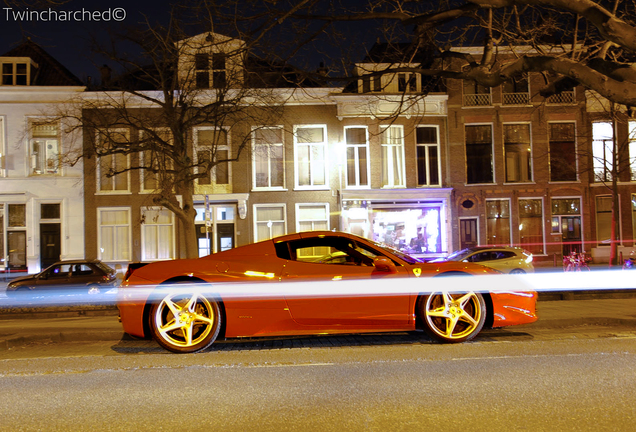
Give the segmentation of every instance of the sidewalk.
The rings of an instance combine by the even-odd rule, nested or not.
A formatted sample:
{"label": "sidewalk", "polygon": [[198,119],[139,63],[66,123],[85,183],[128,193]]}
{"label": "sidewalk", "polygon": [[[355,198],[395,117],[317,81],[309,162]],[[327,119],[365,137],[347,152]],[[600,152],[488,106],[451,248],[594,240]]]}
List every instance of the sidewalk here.
{"label": "sidewalk", "polygon": [[[76,342],[93,341],[116,342],[121,340],[124,335],[116,314],[91,315],[35,319],[12,319],[0,321],[0,351],[40,341],[63,342],[75,341]],[[545,329],[593,325],[608,325],[630,327],[636,331],[636,297],[627,299],[604,299],[561,301],[543,301],[538,303],[539,320],[534,323],[510,328],[521,330],[525,328]]]}

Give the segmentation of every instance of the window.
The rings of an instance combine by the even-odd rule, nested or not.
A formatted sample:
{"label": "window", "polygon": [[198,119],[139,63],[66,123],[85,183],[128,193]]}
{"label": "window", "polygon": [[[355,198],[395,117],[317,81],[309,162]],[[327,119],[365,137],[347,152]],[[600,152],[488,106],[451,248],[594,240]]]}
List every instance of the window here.
{"label": "window", "polygon": [[593,143],[592,143],[594,174],[595,182],[612,181],[612,174],[614,157],[613,152],[613,125],[609,122],[593,122],[592,127]]}
{"label": "window", "polygon": [[0,116],[0,177],[6,176],[5,169],[5,162],[6,153],[4,136],[5,138],[4,125],[4,117]]}
{"label": "window", "polygon": [[505,171],[506,177],[506,182],[513,182],[517,183],[524,182],[532,182],[531,153],[530,124],[503,124],[504,136]]}
{"label": "window", "polygon": [[[226,87],[226,55],[222,53],[197,53],[194,58],[196,87],[200,89],[204,89],[215,88],[217,89]],[[213,86],[209,86],[211,82]]]}
{"label": "window", "polygon": [[206,164],[213,160],[217,161],[210,171],[208,176],[197,179],[199,185],[228,185],[230,182],[230,166],[228,160],[230,156],[230,151],[228,133],[226,129],[218,128],[200,128],[194,130],[194,135],[198,168],[199,172],[203,172],[206,168]]}
{"label": "window", "polygon": [[629,129],[629,159],[631,178],[630,176],[631,181],[636,181],[636,121],[629,121],[628,125]]}
{"label": "window", "polygon": [[285,204],[254,204],[255,222],[255,242],[257,242],[269,239],[286,234],[286,208]]}
{"label": "window", "polygon": [[487,234],[487,245],[511,245],[511,231],[510,208],[510,201],[507,199],[495,199],[491,200],[486,200]]}
{"label": "window", "polygon": [[295,261],[312,263],[318,265],[330,265],[373,266],[374,259],[380,256],[377,252],[350,239],[334,237],[312,237],[299,240],[292,241],[287,244],[288,248],[279,247],[277,250],[279,257],[284,257],[288,254],[290,259]]}
{"label": "window", "polygon": [[502,86],[503,98],[503,105],[526,105],[530,103],[528,80],[527,74],[514,78],[510,81],[505,82]]}
{"label": "window", "polygon": [[252,130],[253,150],[253,188],[282,189],[284,186],[284,162],[283,131],[282,127],[265,127]]}
{"label": "window", "polygon": [[128,129],[111,129],[98,135],[98,145],[101,151],[112,153],[98,157],[97,191],[102,192],[130,192],[130,182],[128,169],[130,166],[128,155],[121,153],[113,153],[118,149],[125,150],[129,141]]}
{"label": "window", "polygon": [[4,257],[4,238],[0,239],[1,253],[5,259],[3,264],[5,268],[18,269],[27,269],[26,246],[26,204],[7,204],[7,214],[3,214],[4,206],[0,204],[0,225],[1,233],[0,237],[5,235],[4,220],[6,220],[6,257]]}
{"label": "window", "polygon": [[549,158],[550,180],[554,182],[563,181],[577,181],[577,165],[575,135],[575,123],[549,123]]}
{"label": "window", "polygon": [[403,126],[399,125],[391,125],[393,126],[383,127],[381,134],[382,164],[382,187],[405,187],[404,148],[404,139]]}
{"label": "window", "polygon": [[583,249],[581,223],[581,198],[554,198],[552,201],[552,212],[551,231],[552,235],[561,234],[562,248],[562,254],[566,256],[573,252],[581,253]]}
{"label": "window", "polygon": [[54,174],[60,174],[60,154],[58,133],[59,131],[58,124],[44,121],[31,121],[30,126],[31,137],[30,144],[30,155],[31,175]]}
{"label": "window", "polygon": [[[612,240],[611,232],[612,218],[612,196],[596,196],[596,217],[597,241],[599,245],[610,245]],[[619,225],[617,221],[617,226]]]}
{"label": "window", "polygon": [[295,165],[296,179],[296,187],[303,188],[325,188],[327,185],[327,178],[328,174],[326,157],[327,151],[327,131],[325,125],[310,126],[294,126],[294,133]]}
{"label": "window", "polygon": [[492,125],[468,125],[465,127],[466,139],[466,172],[467,184],[494,183],[493,162]]}
{"label": "window", "polygon": [[354,126],[350,127],[345,127],[346,156],[346,168],[345,172],[346,180],[346,184],[348,188],[363,187],[369,187],[369,161],[368,156],[369,152],[368,131],[366,127],[361,127]]}
{"label": "window", "polygon": [[27,58],[14,59],[14,61],[6,61],[7,57],[1,64],[2,76],[2,85],[24,86],[32,84],[32,79],[34,76],[36,65]]}
{"label": "window", "polygon": [[131,239],[130,208],[98,208],[98,258],[103,261],[131,261]]}
{"label": "window", "polygon": [[232,249],[235,243],[235,226],[234,222],[236,211],[235,205],[227,204],[221,204],[213,205],[209,204],[209,210],[207,213],[204,207],[196,207],[197,214],[195,220],[199,253],[199,257],[205,256],[210,254]]}
{"label": "window", "polygon": [[544,254],[544,233],[543,218],[542,199],[519,199],[519,224],[520,244],[522,247],[536,255]]}
{"label": "window", "polygon": [[417,172],[418,186],[440,186],[440,165],[439,150],[438,131],[437,127],[431,126],[418,126],[416,129],[416,144]]}
{"label": "window", "polygon": [[222,53],[212,53],[212,77],[213,87],[217,89],[225,88],[226,84],[226,55]]}
{"label": "window", "polygon": [[[150,192],[156,191],[162,187],[161,178],[171,174],[167,172],[173,167],[172,161],[168,158],[163,150],[165,148],[163,143],[159,142],[155,144],[154,139],[150,133],[143,132],[144,139],[148,139],[147,147],[151,148],[140,153],[140,165],[143,169],[140,170],[141,191]],[[165,143],[172,143],[171,134],[170,129],[165,128],[152,131],[157,135],[159,139]]]}
{"label": "window", "polygon": [[398,76],[398,92],[417,92],[417,77],[415,74],[411,74],[399,73]]}
{"label": "window", "polygon": [[491,89],[478,84],[474,81],[468,80],[463,80],[463,105],[468,107],[477,106],[487,106],[491,105]]}
{"label": "window", "polygon": [[142,236],[142,261],[168,260],[175,258],[174,245],[174,228],[173,213],[166,209],[159,209],[147,208],[141,210],[142,214],[141,236]]}
{"label": "window", "polygon": [[195,56],[195,71],[196,87],[200,89],[206,89],[210,88],[209,65],[209,53],[196,53]]}
{"label": "window", "polygon": [[296,204],[296,231],[299,232],[306,231],[329,230],[329,204]]}

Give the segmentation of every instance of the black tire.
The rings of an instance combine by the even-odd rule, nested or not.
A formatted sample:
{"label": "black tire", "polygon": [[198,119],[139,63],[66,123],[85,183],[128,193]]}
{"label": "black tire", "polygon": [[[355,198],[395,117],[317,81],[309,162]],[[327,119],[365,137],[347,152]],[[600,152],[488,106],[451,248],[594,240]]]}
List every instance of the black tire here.
{"label": "black tire", "polygon": [[509,274],[525,274],[526,272],[522,269],[517,268],[510,271]]}
{"label": "black tire", "polygon": [[207,298],[204,294],[183,288],[172,291],[165,291],[160,298],[153,303],[150,312],[150,330],[153,337],[163,348],[176,353],[193,353],[201,351],[207,348],[217,339],[221,326],[221,310],[218,302]]}
{"label": "black tire", "polygon": [[476,292],[460,293],[445,293],[434,293],[421,297],[418,303],[418,313],[428,334],[437,340],[448,343],[459,343],[474,339],[484,326],[486,315],[486,304],[482,295]]}
{"label": "black tire", "polygon": [[87,287],[87,294],[92,295],[96,295],[101,293],[102,291],[101,287],[100,286],[95,284],[92,284]]}

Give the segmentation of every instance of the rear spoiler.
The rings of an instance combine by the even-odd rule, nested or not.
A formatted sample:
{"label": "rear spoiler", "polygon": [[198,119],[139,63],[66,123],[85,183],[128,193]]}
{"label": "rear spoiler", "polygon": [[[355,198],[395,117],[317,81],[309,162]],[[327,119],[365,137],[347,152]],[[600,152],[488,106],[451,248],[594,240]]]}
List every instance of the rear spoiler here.
{"label": "rear spoiler", "polygon": [[129,278],[133,273],[133,272],[150,263],[136,262],[133,262],[129,263],[123,279],[123,281],[127,281]]}

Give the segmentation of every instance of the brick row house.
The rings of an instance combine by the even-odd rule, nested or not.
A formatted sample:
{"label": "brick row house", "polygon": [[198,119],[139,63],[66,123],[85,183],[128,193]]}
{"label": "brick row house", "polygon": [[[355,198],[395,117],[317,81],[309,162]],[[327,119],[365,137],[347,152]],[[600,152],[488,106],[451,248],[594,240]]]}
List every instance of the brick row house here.
{"label": "brick row house", "polygon": [[[546,85],[542,75],[534,74],[510,84],[490,89],[455,80],[430,80],[410,72],[391,72],[392,67],[424,65],[426,53],[400,64],[388,45],[378,43],[354,69],[360,79],[343,88],[320,85],[311,80],[281,79],[262,62],[245,56],[236,61],[218,47],[239,48],[243,42],[206,32],[187,41],[195,49],[185,50],[178,70],[194,64],[191,79],[202,101],[213,101],[216,89],[234,79],[268,97],[253,101],[240,117],[221,124],[201,122],[189,130],[189,157],[202,162],[208,158],[233,159],[242,148],[238,161],[220,163],[194,182],[193,199],[199,256],[289,233],[322,229],[352,232],[424,258],[438,257],[472,245],[520,245],[534,253],[537,260],[560,262],[561,256],[574,250],[590,252],[598,262],[607,262],[609,255],[608,180],[608,152],[613,141],[621,143],[619,163],[620,245],[624,255],[631,249],[634,228],[636,124],[625,112],[610,116],[604,104],[589,102],[593,97],[577,87],[545,99],[538,92]],[[185,257],[184,227],[172,211],[155,204],[160,178],[143,168],[110,176],[111,170],[124,166],[147,166],[149,155],[143,152],[115,155],[93,155],[71,169],[60,166],[60,172],[37,171],[37,158],[27,156],[40,132],[37,121],[29,138],[8,134],[12,112],[3,98],[0,115],[2,128],[2,218],[4,256],[9,256],[16,238],[24,237],[22,267],[34,272],[44,264],[36,233],[57,222],[60,227],[60,257],[98,258],[113,266]],[[113,124],[108,139],[86,126],[81,139],[86,147],[100,140],[143,141],[149,131]],[[127,103],[131,113],[152,113],[156,108],[138,100]],[[35,185],[31,191],[14,187],[6,194],[8,179]],[[81,93],[87,102],[109,93],[93,89]],[[33,114],[15,111],[24,126]],[[152,131],[167,134],[166,124],[155,123]],[[10,142],[21,142],[23,155],[16,155]],[[16,226],[18,212],[26,213],[24,226]],[[202,48],[210,40],[222,40],[214,49]],[[70,86],[64,91],[81,92],[82,86]],[[62,146],[66,140],[61,129],[56,133]],[[8,79],[0,91],[8,94]],[[61,195],[73,189],[73,198]],[[23,166],[20,178],[15,166]],[[61,187],[62,180],[74,185]],[[20,83],[20,91],[30,90]]]}
{"label": "brick row house", "polygon": [[58,260],[84,257],[84,219],[83,172],[81,160],[73,166],[63,163],[63,155],[71,157],[77,145],[81,145],[81,133],[71,132],[58,119],[57,110],[82,93],[85,87],[73,74],[35,43],[27,39],[0,57],[1,80],[0,85],[0,271],[23,271],[36,272]]}

